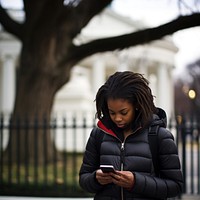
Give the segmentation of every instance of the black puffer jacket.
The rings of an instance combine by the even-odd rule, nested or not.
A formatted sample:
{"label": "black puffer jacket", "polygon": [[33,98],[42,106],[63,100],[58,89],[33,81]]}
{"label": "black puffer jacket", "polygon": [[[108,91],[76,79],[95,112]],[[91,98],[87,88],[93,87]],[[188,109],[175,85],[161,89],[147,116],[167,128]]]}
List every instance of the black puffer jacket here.
{"label": "black puffer jacket", "polygon": [[[117,200],[158,199],[164,199],[168,197],[176,196],[181,192],[183,180],[180,168],[180,164],[176,146],[173,140],[173,136],[168,130],[164,128],[165,124],[165,119],[161,116],[155,115],[152,125],[159,124],[161,127],[158,133],[158,150],[159,154],[158,156],[160,172],[160,176],[156,178],[152,161],[152,157],[149,145],[148,134],[148,129],[138,129],[132,134],[127,137],[125,141],[121,141],[112,131],[107,129],[101,122],[98,123],[98,127],[93,129],[87,144],[82,166],[80,170],[80,186],[85,190],[92,193],[95,193],[95,199],[110,200]],[[124,171],[131,171],[135,177],[135,183],[132,189],[128,191],[113,184],[109,184],[103,186],[98,183],[95,177],[96,170],[99,169],[100,164],[109,164],[114,166],[118,170],[122,170],[122,166]],[[160,110],[160,112],[165,118],[165,113]]]}

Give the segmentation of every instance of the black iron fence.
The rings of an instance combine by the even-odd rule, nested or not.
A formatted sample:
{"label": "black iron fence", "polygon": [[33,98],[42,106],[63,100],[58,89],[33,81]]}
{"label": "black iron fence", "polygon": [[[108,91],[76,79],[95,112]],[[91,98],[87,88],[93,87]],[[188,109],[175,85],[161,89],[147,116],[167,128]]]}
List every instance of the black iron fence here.
{"label": "black iron fence", "polygon": [[[1,115],[0,120],[0,195],[52,196],[75,197],[86,197],[90,195],[82,191],[78,183],[78,174],[80,167],[85,146],[91,130],[95,125],[93,114],[89,115],[63,116],[52,117],[49,121],[44,117],[39,119],[35,117],[31,120],[27,118],[21,119],[8,117]],[[177,144],[182,165],[185,184],[183,192],[187,194],[200,194],[200,128],[199,121],[195,119],[186,120],[179,116],[178,120],[170,120],[168,126],[174,136]]]}

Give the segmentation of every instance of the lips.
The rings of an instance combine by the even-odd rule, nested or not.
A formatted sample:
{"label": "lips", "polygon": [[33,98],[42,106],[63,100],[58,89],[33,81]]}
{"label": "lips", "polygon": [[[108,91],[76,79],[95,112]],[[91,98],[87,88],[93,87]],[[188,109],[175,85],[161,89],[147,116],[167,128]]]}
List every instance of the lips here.
{"label": "lips", "polygon": [[126,124],[116,124],[119,128],[123,128],[125,125]]}

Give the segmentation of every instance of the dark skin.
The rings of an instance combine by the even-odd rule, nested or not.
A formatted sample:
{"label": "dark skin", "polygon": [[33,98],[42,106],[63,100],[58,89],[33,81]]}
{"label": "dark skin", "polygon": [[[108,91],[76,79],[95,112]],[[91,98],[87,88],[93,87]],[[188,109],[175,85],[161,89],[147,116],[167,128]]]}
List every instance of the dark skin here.
{"label": "dark skin", "polygon": [[[124,99],[112,99],[112,98],[107,101],[110,117],[113,122],[119,127],[124,129],[124,138],[128,137],[131,133],[131,129],[129,128],[131,123],[135,118],[135,111],[136,107],[131,104],[128,100]],[[96,170],[96,178],[98,182],[102,185],[107,185],[105,184],[113,183],[121,187],[125,188],[129,190],[133,187],[135,181],[133,172],[127,171],[120,171],[116,170],[115,172],[111,172],[103,173],[101,169]]]}
{"label": "dark skin", "polygon": [[111,172],[109,172],[103,173],[101,169],[98,169],[96,172],[96,178],[101,185],[105,185],[111,183],[113,183],[121,187],[128,189],[128,190],[132,188],[134,184],[134,177],[132,172],[128,171],[115,171],[115,173]]}

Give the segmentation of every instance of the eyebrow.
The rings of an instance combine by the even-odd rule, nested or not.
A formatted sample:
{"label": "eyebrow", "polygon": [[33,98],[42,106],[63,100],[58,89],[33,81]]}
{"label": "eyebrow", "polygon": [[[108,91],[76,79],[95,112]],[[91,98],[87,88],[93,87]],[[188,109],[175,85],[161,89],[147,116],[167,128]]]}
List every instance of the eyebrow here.
{"label": "eyebrow", "polygon": [[[120,110],[117,112],[122,112],[126,110],[128,110],[128,108],[124,108]],[[114,112],[114,111],[108,108],[109,111]]]}

